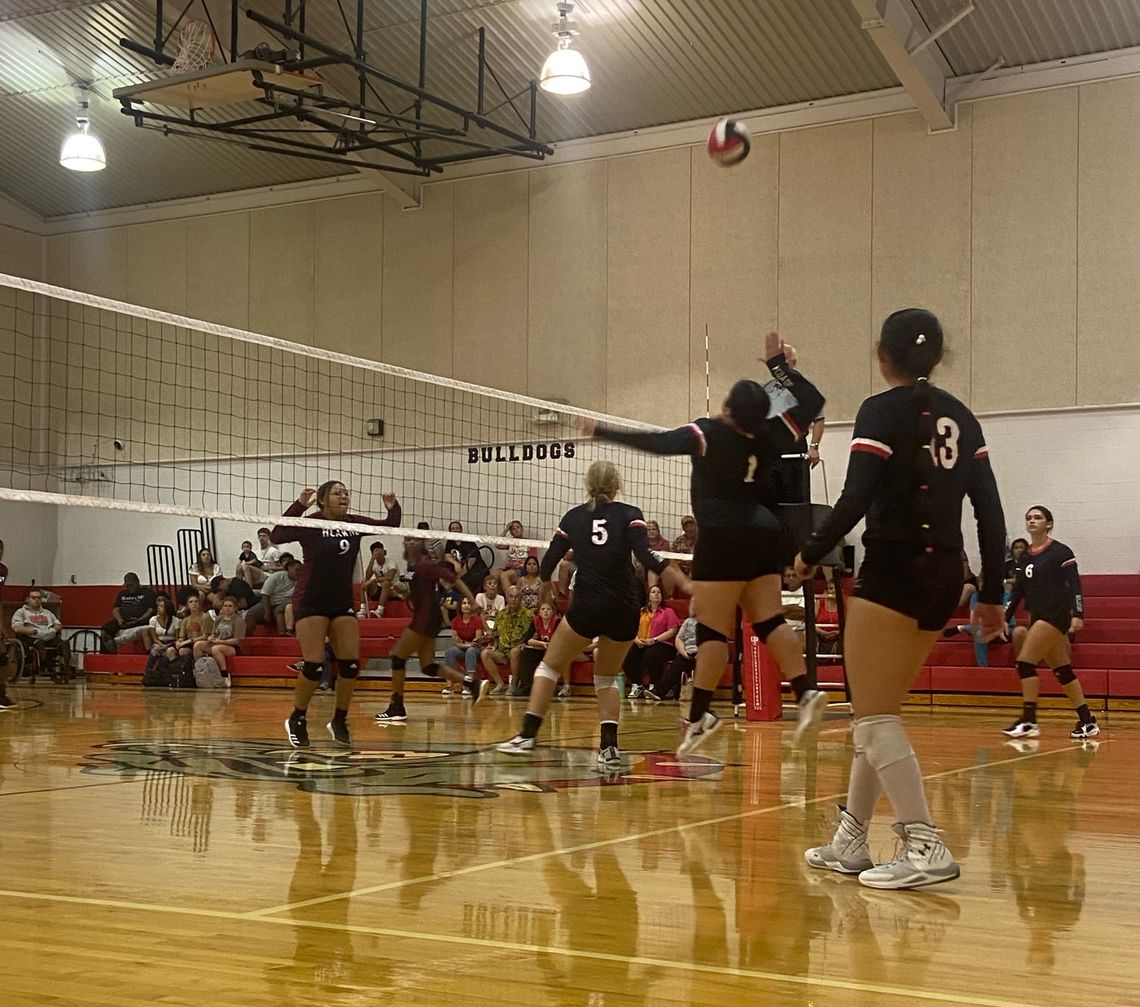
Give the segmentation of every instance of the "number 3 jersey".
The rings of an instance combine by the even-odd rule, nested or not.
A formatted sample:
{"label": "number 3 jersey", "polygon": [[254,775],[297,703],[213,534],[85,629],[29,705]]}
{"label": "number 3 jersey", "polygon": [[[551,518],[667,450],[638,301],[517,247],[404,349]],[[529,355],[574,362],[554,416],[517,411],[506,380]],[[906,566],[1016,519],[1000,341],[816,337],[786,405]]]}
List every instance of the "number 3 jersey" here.
{"label": "number 3 jersey", "polygon": [[669,564],[649,548],[645,521],[641,509],[628,503],[613,501],[599,504],[592,509],[585,504],[573,508],[564,515],[541,564],[540,573],[542,580],[548,581],[562,558],[572,549],[576,566],[575,595],[589,598],[592,602],[609,601],[619,605],[640,605],[641,590],[631,561],[631,552],[648,569],[660,574]]}
{"label": "number 3 jersey", "polygon": [[[930,387],[930,408],[935,421],[935,438],[929,446],[935,463],[923,490],[920,486],[916,429],[919,422],[914,386],[900,386],[865,399],[854,424],[844,491],[831,514],[800,550],[806,563],[817,562],[865,515],[864,545],[892,544],[919,551],[929,544],[936,549],[962,551],[961,517],[963,496],[969,495],[977,517],[983,569],[979,601],[998,604],[1002,599],[1005,526],[1000,500],[980,424],[968,408],[954,396],[938,387]],[[929,494],[920,517],[920,492]]]}

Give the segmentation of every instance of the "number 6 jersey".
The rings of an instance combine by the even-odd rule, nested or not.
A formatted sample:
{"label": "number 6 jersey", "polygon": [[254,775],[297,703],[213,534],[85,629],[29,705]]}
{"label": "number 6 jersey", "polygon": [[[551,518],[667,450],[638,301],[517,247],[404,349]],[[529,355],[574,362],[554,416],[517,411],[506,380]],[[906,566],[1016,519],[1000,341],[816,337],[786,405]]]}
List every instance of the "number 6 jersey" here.
{"label": "number 6 jersey", "polygon": [[833,511],[800,551],[806,563],[816,562],[865,515],[864,546],[889,543],[921,550],[928,541],[935,549],[962,550],[961,514],[963,497],[969,494],[978,522],[983,568],[979,601],[994,603],[1001,601],[1005,534],[1004,517],[982,430],[971,410],[951,394],[937,387],[930,387],[930,408],[935,420],[935,436],[929,447],[936,464],[929,476],[929,529],[924,531],[918,509],[917,453],[915,388],[901,385],[865,399],[855,421],[844,490]]}

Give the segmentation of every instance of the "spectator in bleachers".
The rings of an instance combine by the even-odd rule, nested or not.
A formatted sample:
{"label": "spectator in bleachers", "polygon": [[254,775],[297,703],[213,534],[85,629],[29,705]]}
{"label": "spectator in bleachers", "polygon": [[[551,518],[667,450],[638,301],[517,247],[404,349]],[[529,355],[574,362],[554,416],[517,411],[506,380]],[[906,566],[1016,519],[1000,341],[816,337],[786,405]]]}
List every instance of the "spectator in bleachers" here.
{"label": "spectator in bleachers", "polygon": [[261,586],[259,602],[244,613],[247,635],[251,634],[258,624],[273,625],[279,633],[293,634],[293,623],[290,603],[292,599],[300,564],[289,552],[282,552],[277,560],[284,568],[270,573]]}
{"label": "spectator in bleachers", "polygon": [[443,625],[450,625],[451,621],[459,612],[461,602],[464,596],[457,584],[449,585],[440,582],[438,586],[437,600],[440,606]]}
{"label": "spectator in bleachers", "polygon": [[[0,711],[14,707],[15,703],[8,695],[6,690],[7,668],[8,659],[6,650],[3,645],[4,637],[4,628],[0,624]],[[2,561],[4,550],[4,543],[0,539],[0,593],[1,595],[8,576],[8,569]]]}
{"label": "spectator in bleachers", "polygon": [[[478,668],[481,649],[486,637],[486,628],[482,618],[470,600],[464,596],[460,603],[459,613],[451,620],[451,645],[446,652],[445,664],[468,677],[473,676]],[[459,690],[455,690],[452,694],[459,695]]]}
{"label": "spectator in bleachers", "polygon": [[488,675],[495,684],[492,695],[506,694],[507,686],[503,681],[499,668],[509,667],[510,678],[514,679],[518,671],[517,665],[522,646],[522,642],[533,621],[533,614],[522,606],[521,593],[517,585],[512,585],[506,591],[506,607],[499,612],[494,621],[494,641],[482,650],[482,664]]}
{"label": "spectator in bleachers", "polygon": [[226,688],[230,685],[227,661],[240,653],[241,643],[245,636],[245,622],[238,612],[237,599],[232,596],[226,596],[222,601],[220,610],[206,639],[196,642],[192,651],[196,660],[208,656],[213,658],[226,681]]}
{"label": "spectator in bleachers", "polygon": [[374,606],[371,613],[378,617],[382,617],[396,579],[397,573],[396,567],[388,561],[385,544],[379,540],[370,545],[370,557],[365,569],[362,591],[362,607],[366,614],[370,604]]}
{"label": "spectator in bleachers", "polygon": [[209,548],[204,547],[198,551],[196,562],[189,569],[190,584],[204,589],[209,587],[210,583],[218,574],[218,566]]}
{"label": "spectator in bleachers", "polygon": [[[682,533],[673,541],[671,551],[692,554],[695,549],[698,531],[695,518],[691,515],[686,515],[681,518]],[[690,562],[674,561],[679,569],[688,577],[692,571]]]}
{"label": "spectator in bleachers", "polygon": [[647,520],[646,525],[647,539],[649,547],[653,550],[658,552],[665,551],[670,551],[670,543],[662,534],[659,523],[655,520]]}
{"label": "spectator in bleachers", "polygon": [[525,529],[521,522],[516,519],[509,522],[503,531],[504,539],[496,543],[496,548],[507,552],[503,567],[499,572],[500,583],[504,596],[508,586],[517,583],[525,567],[526,559],[530,556],[538,557],[538,548],[514,543],[510,540],[525,538]]}
{"label": "spectator in bleachers", "polygon": [[273,573],[279,571],[282,567],[280,559],[281,551],[270,542],[270,529],[263,527],[257,531],[259,547],[253,550],[251,556],[243,559],[239,562],[235,575],[244,580],[252,587],[258,587]]}
{"label": "spectator in bleachers", "polygon": [[179,623],[174,646],[166,651],[168,659],[174,660],[176,656],[192,656],[197,645],[208,640],[213,631],[213,617],[204,607],[202,596],[195,591],[186,597],[186,614]]}
{"label": "spectator in bleachers", "polygon": [[223,575],[217,575],[210,583],[210,602],[215,612],[219,612],[226,597],[234,598],[237,610],[243,612],[256,605],[258,601],[258,595],[251,586],[239,577],[227,578]]}
{"label": "spectator in bleachers", "polygon": [[506,606],[506,599],[499,591],[499,578],[494,574],[489,574],[484,581],[484,590],[476,595],[475,599],[477,608],[485,620],[494,619]]}
{"label": "spectator in bleachers", "polygon": [[101,627],[101,645],[104,653],[116,654],[118,646],[142,637],[154,612],[155,594],[150,588],[142,586],[136,573],[130,572],[124,575],[123,587],[117,595],[114,603],[112,618]]}
{"label": "spectator in bleachers", "polygon": [[518,696],[529,695],[534,673],[541,661],[554,632],[561,620],[553,605],[548,600],[540,604],[531,627],[524,636],[523,647],[518,660],[518,673],[517,680],[513,678],[510,693]]}
{"label": "spectator in bleachers", "polygon": [[682,622],[673,641],[675,652],[656,685],[650,687],[644,691],[643,698],[653,701],[661,701],[680,698],[680,688],[686,677],[691,677],[695,668],[697,648],[696,632],[697,624],[692,601],[690,600],[688,617]]}
{"label": "spectator in bleachers", "polygon": [[66,641],[61,637],[61,621],[49,610],[43,606],[43,591],[33,587],[28,592],[24,605],[13,614],[11,622],[13,631],[27,650],[35,652],[39,655],[42,667],[46,669],[54,662],[58,662],[65,670],[70,664],[70,655]]}
{"label": "spectator in bleachers", "polygon": [[1008,556],[1005,564],[1004,575],[1005,588],[1007,592],[1011,591],[1016,581],[1018,568],[1029,548],[1029,542],[1023,538],[1016,538],[1010,544]]}
{"label": "spectator in bleachers", "polygon": [[964,550],[960,553],[963,569],[963,585],[958,608],[968,608],[978,589],[978,576],[971,570],[968,554]]}
{"label": "spectator in bleachers", "polygon": [[644,690],[644,678],[648,675],[651,687],[657,685],[665,666],[675,651],[672,642],[679,627],[679,619],[671,607],[665,605],[662,590],[658,585],[649,590],[647,603],[642,613],[637,636],[626,657],[623,667],[627,680],[631,685],[628,695],[630,699],[640,698]]}
{"label": "spectator in bleachers", "polygon": [[179,622],[172,603],[166,594],[160,593],[155,596],[155,612],[141,638],[149,654],[160,654],[166,651],[176,640]]}
{"label": "spectator in bleachers", "polygon": [[537,611],[539,607],[542,583],[539,573],[539,560],[533,556],[528,556],[525,562],[523,572],[519,581],[519,585],[523,606],[533,613]]}
{"label": "spectator in bleachers", "polygon": [[[432,561],[437,563],[442,561],[444,551],[444,540],[437,538],[425,539],[425,549]],[[417,523],[417,530],[431,530],[430,523],[426,521],[421,521]]]}
{"label": "spectator in bleachers", "polygon": [[[461,578],[472,593],[476,594],[490,572],[478,546],[473,542],[457,540],[449,540],[445,543],[444,552],[454,556],[460,562]],[[463,525],[459,520],[449,522],[448,533],[463,533]]]}

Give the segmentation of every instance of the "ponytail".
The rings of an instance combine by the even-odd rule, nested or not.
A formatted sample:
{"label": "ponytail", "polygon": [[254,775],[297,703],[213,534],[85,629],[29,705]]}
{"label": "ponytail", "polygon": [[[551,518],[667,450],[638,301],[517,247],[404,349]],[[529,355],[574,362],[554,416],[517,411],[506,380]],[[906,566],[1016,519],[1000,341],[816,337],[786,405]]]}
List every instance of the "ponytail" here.
{"label": "ponytail", "polygon": [[591,463],[586,476],[586,485],[588,500],[587,506],[590,511],[595,511],[598,505],[615,499],[621,489],[621,480],[617,469],[613,462],[605,460],[599,460]]}

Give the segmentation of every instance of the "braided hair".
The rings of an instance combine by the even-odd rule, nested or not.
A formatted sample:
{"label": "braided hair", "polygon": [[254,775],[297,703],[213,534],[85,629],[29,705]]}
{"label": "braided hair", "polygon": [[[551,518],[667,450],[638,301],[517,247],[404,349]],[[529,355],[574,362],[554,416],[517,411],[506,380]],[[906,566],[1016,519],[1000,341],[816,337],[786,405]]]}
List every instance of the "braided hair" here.
{"label": "braided hair", "polygon": [[929,376],[943,355],[943,332],[939,321],[933,313],[921,308],[907,308],[892,313],[885,320],[881,328],[880,345],[896,374],[914,381],[913,405],[916,434],[913,467],[917,502],[916,509],[927,554],[934,550],[931,534],[932,507],[930,497],[931,477],[935,470],[934,441],[936,433]]}

